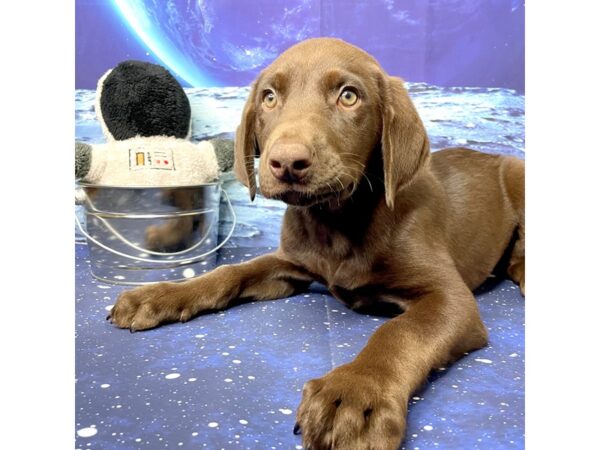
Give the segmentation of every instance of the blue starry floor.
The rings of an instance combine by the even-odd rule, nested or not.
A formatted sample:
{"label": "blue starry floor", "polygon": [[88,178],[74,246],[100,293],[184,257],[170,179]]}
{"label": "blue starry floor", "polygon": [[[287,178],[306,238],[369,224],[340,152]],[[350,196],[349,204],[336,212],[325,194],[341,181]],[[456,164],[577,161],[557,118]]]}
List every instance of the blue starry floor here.
{"label": "blue starry floor", "polygon": [[[127,288],[99,282],[90,275],[88,248],[79,237],[76,252],[76,449],[90,449],[302,449],[300,437],[291,434],[303,383],[353,359],[373,332],[385,319],[352,313],[316,284],[310,292],[283,300],[242,305],[220,313],[199,317],[185,324],[174,324],[134,335],[114,327],[104,320],[117,295]],[[410,403],[407,433],[402,449],[485,449],[524,448],[524,301],[515,285],[504,280],[491,289],[477,293],[480,310],[490,333],[490,345],[431,375],[429,383],[416,393]],[[443,88],[413,82],[407,86],[428,131],[433,149],[466,145],[475,149],[524,157],[524,96],[510,90],[493,88]],[[232,239],[219,251],[217,264],[243,261],[272,250],[277,245],[284,204],[259,197],[251,204],[246,190],[226,176],[222,178],[238,218]],[[193,137],[194,141],[235,130],[250,87],[186,89],[195,115]],[[95,91],[77,90],[76,95],[76,139],[86,142],[104,142],[101,126],[93,113]],[[222,237],[232,222],[225,206],[221,206]],[[208,114],[217,102],[220,114]]]}
{"label": "blue starry floor", "polygon": [[[76,244],[76,449],[161,449],[165,448],[248,449],[301,449],[301,438],[291,434],[303,384],[309,379],[321,376],[336,366],[349,361],[359,352],[369,337],[386,319],[352,312],[316,284],[308,293],[276,301],[245,304],[223,312],[202,316],[183,324],[175,324],[133,334],[113,326],[105,318],[115,299],[126,287],[107,284],[92,277],[90,272],[88,246],[81,242]],[[477,295],[481,313],[490,333],[490,346],[468,355],[449,367],[431,374],[429,382],[410,401],[407,435],[401,449],[487,449],[524,448],[524,301],[515,285],[509,281],[501,281],[494,287]],[[241,262],[273,249],[261,248],[222,248],[216,264]]]}

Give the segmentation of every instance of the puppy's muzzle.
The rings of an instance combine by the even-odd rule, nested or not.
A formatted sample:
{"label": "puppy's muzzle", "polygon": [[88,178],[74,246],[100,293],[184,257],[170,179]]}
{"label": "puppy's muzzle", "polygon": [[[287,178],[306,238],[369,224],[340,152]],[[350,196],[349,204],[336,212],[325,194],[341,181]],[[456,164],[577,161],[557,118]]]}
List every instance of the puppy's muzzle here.
{"label": "puppy's muzzle", "polygon": [[270,150],[268,160],[269,169],[274,177],[280,181],[287,183],[299,182],[306,178],[310,172],[312,163],[311,152],[309,148],[303,144],[299,143],[294,143],[276,142]]}

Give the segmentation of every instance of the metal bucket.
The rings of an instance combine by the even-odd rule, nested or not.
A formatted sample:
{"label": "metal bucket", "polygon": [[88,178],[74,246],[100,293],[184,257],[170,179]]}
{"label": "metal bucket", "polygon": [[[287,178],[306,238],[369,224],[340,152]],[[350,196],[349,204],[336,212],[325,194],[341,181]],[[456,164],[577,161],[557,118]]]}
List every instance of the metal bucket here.
{"label": "metal bucket", "polygon": [[[76,203],[84,206],[86,223],[85,228],[76,216],[77,225],[87,240],[90,250],[90,263],[93,276],[105,282],[132,285],[146,284],[161,281],[176,281],[190,278],[212,269],[216,263],[216,251],[225,244],[232,234],[235,226],[235,216],[229,198],[219,182],[195,186],[175,187],[120,187],[80,184],[76,192]],[[222,242],[218,242],[220,196],[223,192],[233,218],[231,229]]]}

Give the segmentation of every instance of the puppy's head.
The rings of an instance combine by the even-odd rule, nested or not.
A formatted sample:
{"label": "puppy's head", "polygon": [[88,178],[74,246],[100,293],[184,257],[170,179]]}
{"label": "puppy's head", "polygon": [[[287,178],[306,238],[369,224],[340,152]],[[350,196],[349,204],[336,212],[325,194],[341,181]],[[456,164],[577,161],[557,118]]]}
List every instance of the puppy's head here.
{"label": "puppy's head", "polygon": [[339,202],[349,197],[364,177],[364,171],[375,149],[381,149],[386,201],[391,208],[397,192],[414,178],[429,156],[429,145],[423,125],[400,79],[389,77],[372,57],[360,49],[337,39],[318,38],[305,41],[290,48],[263,71],[253,85],[236,134],[234,171],[239,180],[248,187],[252,199],[256,192],[256,180],[254,170],[254,157],[260,157],[258,172],[261,192],[265,197],[280,199],[289,204],[303,206],[335,200]]}

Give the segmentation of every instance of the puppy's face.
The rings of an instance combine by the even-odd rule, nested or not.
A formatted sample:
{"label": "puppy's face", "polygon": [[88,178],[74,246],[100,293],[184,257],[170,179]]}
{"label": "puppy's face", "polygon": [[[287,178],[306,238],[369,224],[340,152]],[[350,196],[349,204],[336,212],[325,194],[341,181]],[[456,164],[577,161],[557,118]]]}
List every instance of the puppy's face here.
{"label": "puppy's face", "polygon": [[261,73],[254,85],[244,111],[242,122],[236,136],[236,173],[239,179],[250,188],[252,194],[255,189],[253,157],[260,156],[258,173],[261,193],[266,197],[280,199],[291,205],[308,206],[323,202],[339,203],[349,197],[363,177],[365,168],[373,150],[382,140],[387,111],[385,101],[390,89],[387,77],[375,60],[362,50],[338,40],[322,38],[303,42],[286,51]]}
{"label": "puppy's face", "polygon": [[293,205],[308,205],[332,199],[343,199],[351,193],[359,181],[371,150],[380,138],[381,127],[377,81],[373,73],[378,67],[359,51],[328,51],[327,46],[307,47],[298,46],[283,55],[264,71],[255,86],[256,124],[256,139],[260,150],[259,179],[261,192],[267,197],[278,198]]}

